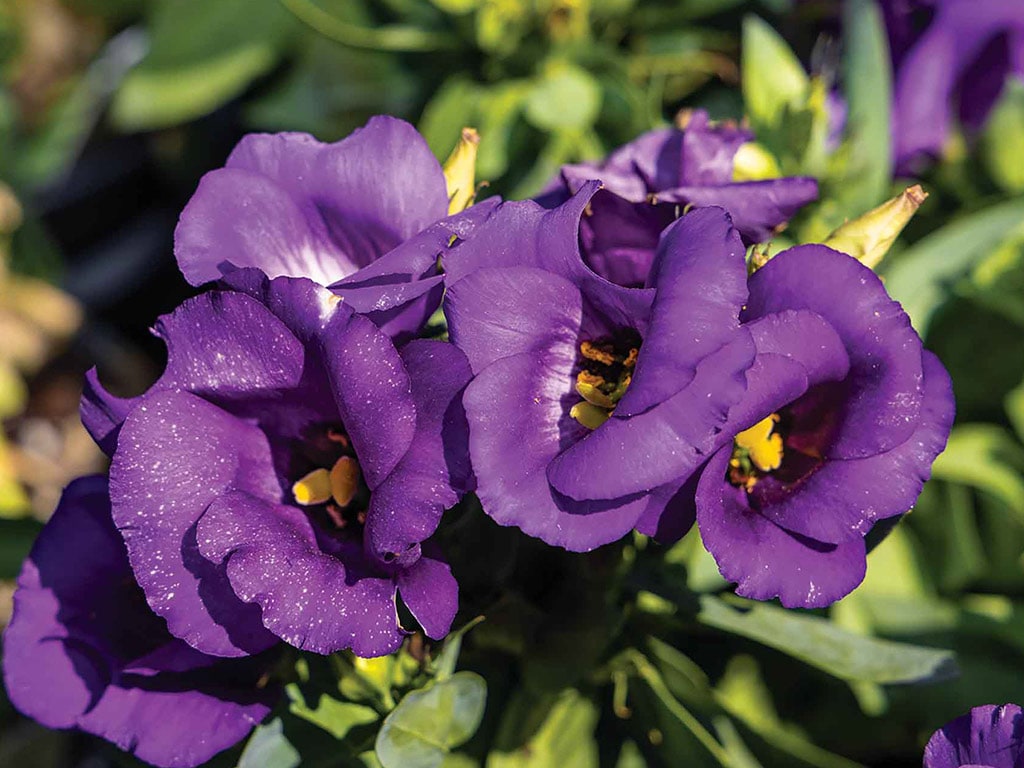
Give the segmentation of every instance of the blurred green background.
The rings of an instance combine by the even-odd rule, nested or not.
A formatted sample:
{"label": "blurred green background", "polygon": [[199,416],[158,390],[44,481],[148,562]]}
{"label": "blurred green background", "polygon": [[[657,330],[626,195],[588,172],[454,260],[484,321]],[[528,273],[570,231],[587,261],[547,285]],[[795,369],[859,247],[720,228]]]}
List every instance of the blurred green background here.
{"label": "blurred green background", "polygon": [[[596,159],[645,130],[669,123],[681,107],[704,107],[715,118],[748,119],[763,151],[749,176],[807,174],[820,178],[822,194],[771,247],[816,240],[915,181],[892,178],[888,130],[891,85],[886,38],[874,3],[713,0],[5,0],[0,6],[0,512],[0,627],[9,617],[13,578],[62,486],[73,476],[105,467],[76,420],[81,374],[96,363],[114,390],[140,392],[161,368],[163,351],[146,329],[189,293],[171,257],[172,227],[202,173],[220,165],[245,131],[305,130],[326,141],[339,139],[379,112],[414,121],[440,158],[448,154],[466,124],[481,131],[478,177],[495,193],[517,198],[537,193],[565,162]],[[1024,163],[1024,85],[1011,83],[981,136],[958,135],[920,181],[930,195],[879,271],[953,376],[959,411],[954,434],[914,512],[872,552],[866,585],[808,625],[770,607],[737,626],[719,596],[729,591],[693,535],[666,552],[639,539],[559,563],[478,517],[454,521],[494,568],[485,577],[462,563],[466,599],[489,620],[469,635],[462,659],[488,679],[490,697],[484,725],[462,756],[445,766],[716,766],[691,718],[710,725],[737,766],[912,766],[931,730],[974,705],[1024,700]],[[50,733],[20,718],[0,696],[0,766],[97,766],[132,763],[90,738]],[[961,676],[930,685],[898,685],[900,675],[865,664],[887,646],[857,646],[857,638],[891,639],[956,651]],[[329,739],[312,765],[348,765]],[[293,700],[289,716],[324,728],[323,722]],[[341,686],[356,671],[336,666],[327,674]],[[846,103],[845,129],[836,130],[836,96]],[[525,562],[548,579],[530,587]],[[920,654],[898,662],[938,663]]]}

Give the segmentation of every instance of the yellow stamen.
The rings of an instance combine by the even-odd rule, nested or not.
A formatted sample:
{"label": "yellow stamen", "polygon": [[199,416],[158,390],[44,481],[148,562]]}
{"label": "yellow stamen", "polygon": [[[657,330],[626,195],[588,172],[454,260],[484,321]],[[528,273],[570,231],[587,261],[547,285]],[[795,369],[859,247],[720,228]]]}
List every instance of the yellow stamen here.
{"label": "yellow stamen", "polygon": [[586,359],[602,363],[609,366],[615,363],[616,359],[613,353],[596,345],[589,341],[583,341],[580,346],[581,355]]}
{"label": "yellow stamen", "polygon": [[583,401],[573,406],[570,412],[570,416],[587,428],[592,430],[596,429],[605,423],[611,415],[611,411],[600,407],[586,401]]}
{"label": "yellow stamen", "polygon": [[748,429],[738,434],[735,439],[735,445],[747,451],[752,462],[761,472],[767,472],[779,468],[783,457],[783,443],[781,434],[772,434],[775,424],[780,420],[778,414],[772,414]]}
{"label": "yellow stamen", "polygon": [[588,402],[600,408],[611,409],[615,407],[615,402],[596,385],[578,376],[576,387],[577,392]]}
{"label": "yellow stamen", "polygon": [[292,485],[292,492],[298,505],[309,506],[324,503],[331,498],[332,483],[330,473],[325,469],[317,469],[310,472]]}
{"label": "yellow stamen", "polygon": [[334,465],[330,471],[329,476],[330,493],[336,503],[342,507],[349,505],[355,496],[358,489],[358,483],[360,475],[360,470],[357,462],[350,457],[342,456]]}

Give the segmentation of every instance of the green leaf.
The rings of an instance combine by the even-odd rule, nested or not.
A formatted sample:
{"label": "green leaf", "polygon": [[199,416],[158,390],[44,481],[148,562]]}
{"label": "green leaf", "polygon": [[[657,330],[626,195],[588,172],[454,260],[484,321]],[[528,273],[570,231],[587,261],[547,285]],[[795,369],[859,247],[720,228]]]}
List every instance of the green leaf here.
{"label": "green leaf", "polygon": [[284,736],[281,719],[274,719],[269,723],[256,727],[240,757],[237,768],[298,768],[301,762],[300,755]]}
{"label": "green leaf", "polygon": [[152,37],[150,52],[141,64],[129,74],[115,96],[110,118],[123,130],[144,130],[179,124],[208,113],[242,92],[253,80],[276,64],[288,35],[295,27],[294,20],[276,0],[178,0],[172,3],[157,3],[150,27]]}
{"label": "green leaf", "polygon": [[936,460],[933,466],[932,473],[935,478],[969,485],[993,495],[1002,501],[1024,522],[1024,478],[1020,472],[1024,467],[1024,450],[1003,427],[986,424],[968,424],[956,427],[951,434],[945,450]]}
{"label": "green leaf", "polygon": [[1009,392],[1005,398],[1004,405],[1011,424],[1012,424],[1017,434],[1018,439],[1024,442],[1024,382],[1021,385]]}
{"label": "green leaf", "polygon": [[591,126],[596,120],[601,108],[602,93],[600,85],[587,71],[566,61],[553,60],[546,63],[540,78],[535,83],[526,100],[525,109],[526,118],[535,126],[545,131],[581,131]]}
{"label": "green leaf", "polygon": [[486,684],[483,678],[472,672],[463,671],[455,674],[447,680],[435,682],[427,687],[407,694],[385,720],[377,737],[375,746],[376,754],[384,768],[439,768],[451,750],[468,740],[477,729],[483,716],[486,698]]}
{"label": "green leaf", "polygon": [[658,667],[665,682],[674,695],[682,700],[704,706],[710,705],[713,701],[712,691],[706,673],[691,659],[670,645],[652,636],[647,639],[650,657]]}
{"label": "green leaf", "polygon": [[782,37],[768,23],[751,14],[743,19],[742,44],[743,57],[741,67],[743,97],[746,109],[755,126],[774,127],[779,124],[787,107],[796,110],[804,105],[810,86],[810,81],[800,61]]}
{"label": "green leaf", "polygon": [[982,140],[982,157],[993,180],[1006,191],[1012,193],[1024,193],[1024,163],[1020,162],[1024,154],[1024,83],[1015,78],[1008,78],[999,101],[989,117]]}
{"label": "green leaf", "polygon": [[595,768],[599,765],[597,744],[594,739],[594,732],[598,719],[598,711],[593,702],[571,689],[562,694],[554,704],[543,724],[526,743],[511,752],[492,751],[486,762],[486,768]]}
{"label": "green leaf", "polygon": [[883,262],[882,269],[890,295],[903,304],[919,334],[925,336],[936,310],[948,299],[952,284],[993,251],[1024,220],[1024,198],[1002,203],[969,215],[935,231],[889,262]]}
{"label": "green leaf", "polygon": [[476,107],[481,91],[480,87],[461,72],[448,78],[433,96],[423,109],[418,128],[435,155],[442,161],[446,158],[458,141],[463,127],[476,127],[477,112]]}
{"label": "green leaf", "polygon": [[1006,317],[1024,327],[1024,307],[1019,299],[1024,288],[1024,225],[1014,229],[999,246],[973,268],[966,284],[959,286],[960,292],[973,300]]}
{"label": "green leaf", "polygon": [[339,740],[343,739],[352,728],[376,722],[380,715],[372,708],[354,703],[340,701],[322,693],[315,709],[308,707],[300,694],[293,694],[294,686],[289,686],[290,710],[293,714],[306,720],[323,729]]}
{"label": "green leaf", "polygon": [[882,684],[918,683],[946,679],[957,672],[952,652],[863,637],[840,629],[827,620],[812,615],[800,614],[763,604],[754,605],[745,610],[733,609],[715,597],[703,596],[698,620],[703,624],[750,639],[776,649],[838,678],[849,681],[867,681]]}
{"label": "green leaf", "polygon": [[891,180],[890,112],[891,108],[892,76],[886,30],[881,12],[875,0],[848,0],[843,5],[844,55],[843,61],[844,89],[848,107],[847,122],[851,153],[846,178],[836,191],[850,215],[858,215],[877,205],[888,196]]}

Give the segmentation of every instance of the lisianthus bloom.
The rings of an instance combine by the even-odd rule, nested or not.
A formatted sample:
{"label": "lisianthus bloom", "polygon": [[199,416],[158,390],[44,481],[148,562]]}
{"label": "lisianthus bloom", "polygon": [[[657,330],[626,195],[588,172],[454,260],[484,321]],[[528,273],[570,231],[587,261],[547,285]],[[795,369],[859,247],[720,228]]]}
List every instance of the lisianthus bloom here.
{"label": "lisianthus bloom", "polygon": [[448,286],[444,304],[452,341],[467,354],[474,376],[463,397],[469,428],[469,448],[483,509],[499,523],[514,526],[553,545],[581,552],[618,539],[646,517],[657,519],[676,502],[681,483],[706,456],[731,407],[743,397],[744,373],[755,353],[748,333],[739,333],[738,312],[746,294],[743,244],[721,209],[698,209],[671,226],[661,239],[654,269],[664,290],[628,289],[609,282],[585,267],[578,249],[579,220],[599,186],[593,181],[564,204],[549,211],[531,201],[505,203],[444,261]]}
{"label": "lisianthus bloom", "polygon": [[1001,706],[990,705],[975,707],[968,713],[952,721],[933,734],[926,747],[923,764],[924,768],[1018,768],[1024,761],[1024,714],[1018,705],[1006,704]]}
{"label": "lisianthus bloom", "polygon": [[170,632],[205,653],[230,657],[260,651],[281,639],[302,649],[326,654],[346,647],[365,657],[394,651],[405,635],[396,617],[396,590],[430,637],[444,636],[456,611],[457,587],[448,567],[425,541],[468,482],[458,394],[470,376],[464,356],[449,343],[412,341],[398,353],[387,335],[324,288],[304,279],[267,278],[254,270],[238,270],[223,278],[226,289],[203,293],[159,320],[155,331],[169,346],[167,370],[146,394],[128,401],[107,395],[91,372],[82,408],[83,423],[112,452],[111,489],[114,522],[125,538],[132,567],[152,609],[167,621]]}
{"label": "lisianthus bloom", "polygon": [[684,206],[720,206],[731,213],[735,227],[748,242],[766,241],[775,229],[789,220],[801,207],[817,198],[817,183],[813,178],[795,177],[754,181],[734,181],[734,160],[741,147],[755,138],[751,132],[727,123],[713,125],[704,110],[694,110],[683,129],[672,128],[649,131],[615,151],[602,162],[564,166],[553,187],[539,199],[546,206],[562,203],[591,179],[601,180],[604,189],[594,195],[580,229],[582,256],[596,273],[619,285],[640,286],[647,284],[660,233],[677,217]]}
{"label": "lisianthus bloom", "polygon": [[677,504],[666,517],[641,530],[670,540],[689,527],[695,516],[703,541],[725,577],[738,583],[737,593],[760,600],[778,597],[786,607],[821,607],[843,597],[862,581],[865,571],[865,535],[877,521],[907,512],[913,506],[935,458],[945,445],[955,412],[949,378],[937,357],[926,351],[902,308],[888,297],[879,278],[855,259],[823,246],[805,245],[779,253],[751,277],[741,319],[757,348],[757,358],[746,374],[746,392],[732,409],[717,446],[704,466],[688,480],[689,510]]}
{"label": "lisianthus bloom", "polygon": [[67,488],[54,515],[39,536],[19,575],[12,621],[4,636],[3,671],[8,697],[21,712],[52,728],[77,728],[102,737],[157,766],[196,766],[241,740],[270,711],[279,690],[266,682],[272,658],[224,659],[205,655],[168,633],[165,623],[147,607],[143,594],[135,582],[122,539],[112,521],[106,478],[94,476],[76,480]]}
{"label": "lisianthus bloom", "polygon": [[306,277],[324,286],[333,285],[351,307],[364,313],[394,336],[405,339],[414,334],[440,302],[442,278],[436,269],[437,259],[455,235],[464,234],[472,215],[447,220],[449,204],[443,170],[420,134],[408,122],[380,115],[341,141],[328,145],[302,133],[253,134],[241,139],[223,168],[207,173],[182,213],[175,234],[175,255],[184,277],[195,286],[215,280],[237,268],[256,267],[270,277]]}
{"label": "lisianthus bloom", "polygon": [[939,155],[948,138],[954,119],[975,130],[981,127],[999,97],[1008,76],[1024,77],[1024,4],[1003,0],[887,0],[883,5],[890,36],[895,73],[893,127],[895,161],[900,172],[910,172],[920,155]]}

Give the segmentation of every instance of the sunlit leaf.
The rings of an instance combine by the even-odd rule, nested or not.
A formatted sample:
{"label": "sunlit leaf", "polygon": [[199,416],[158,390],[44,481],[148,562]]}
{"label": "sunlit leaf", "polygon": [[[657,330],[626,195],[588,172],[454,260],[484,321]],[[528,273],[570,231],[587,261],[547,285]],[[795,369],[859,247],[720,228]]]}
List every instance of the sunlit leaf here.
{"label": "sunlit leaf", "polygon": [[1024,82],[1012,77],[1007,79],[1000,99],[989,116],[982,143],[982,157],[991,176],[1005,191],[1012,193],[1024,192],[1024,163],[1020,162],[1024,154]]}
{"label": "sunlit leaf", "polygon": [[600,86],[586,70],[564,61],[551,61],[544,69],[541,77],[534,85],[525,104],[525,116],[536,127],[549,131],[583,130],[594,123],[600,110],[602,94]]}
{"label": "sunlit leaf", "polygon": [[969,424],[959,426],[953,430],[945,451],[936,460],[933,466],[933,475],[939,479],[967,484],[998,497],[1024,522],[1024,477],[1021,473],[1024,468],[1024,449],[1000,426],[984,424]]}
{"label": "sunlit leaf", "polygon": [[150,25],[151,49],[145,60],[129,74],[116,95],[111,117],[120,128],[130,130],[149,129],[177,124],[204,115],[240,93],[258,76],[269,70],[277,61],[288,35],[295,29],[296,22],[277,0],[179,0],[174,3],[157,3]]}
{"label": "sunlit leaf", "polygon": [[747,16],[743,23],[742,91],[747,112],[755,125],[774,126],[778,124],[786,108],[796,109],[803,106],[810,84],[809,78],[798,58],[785,41],[768,23],[755,16]]}
{"label": "sunlit leaf", "polygon": [[253,732],[239,760],[237,768],[297,768],[301,763],[301,756],[285,737],[281,720],[276,718],[269,723],[257,727]]}
{"label": "sunlit leaf", "polygon": [[756,641],[794,657],[843,680],[859,680],[885,684],[929,682],[947,678],[957,672],[953,654],[947,651],[863,637],[840,629],[827,620],[816,616],[796,613],[764,604],[757,604],[743,610],[730,607],[716,597],[704,596],[701,600],[701,611],[697,619],[703,624]]}
{"label": "sunlit leaf", "polygon": [[889,293],[904,306],[918,332],[924,336],[936,311],[948,298],[951,286],[973,266],[989,255],[1024,219],[1024,199],[1005,202],[972,214],[939,229],[922,239],[890,263],[883,263],[882,270]]}
{"label": "sunlit leaf", "polygon": [[598,768],[598,751],[593,732],[598,720],[597,707],[573,689],[561,695],[550,710],[543,724],[526,743],[511,752],[492,751],[486,762],[486,768],[547,768],[552,765],[561,768]]}
{"label": "sunlit leaf", "polygon": [[851,144],[851,162],[843,183],[836,191],[837,196],[843,201],[848,213],[856,215],[868,210],[888,196],[891,179],[890,113],[892,76],[886,30],[880,8],[874,0],[848,0],[843,5],[844,56],[843,62],[844,92],[848,109],[847,117],[848,133]]}
{"label": "sunlit leaf", "polygon": [[373,708],[350,702],[343,702],[326,695],[321,695],[315,708],[308,707],[301,696],[293,696],[289,693],[292,699],[290,709],[291,713],[320,727],[339,740],[344,738],[352,728],[373,723],[379,719],[378,713]]}
{"label": "sunlit leaf", "polygon": [[486,697],[486,684],[483,678],[473,672],[461,671],[446,680],[433,683],[427,687],[407,694],[385,720],[377,737],[375,746],[376,754],[384,768],[440,768],[447,754],[471,737],[479,725],[483,715]]}

